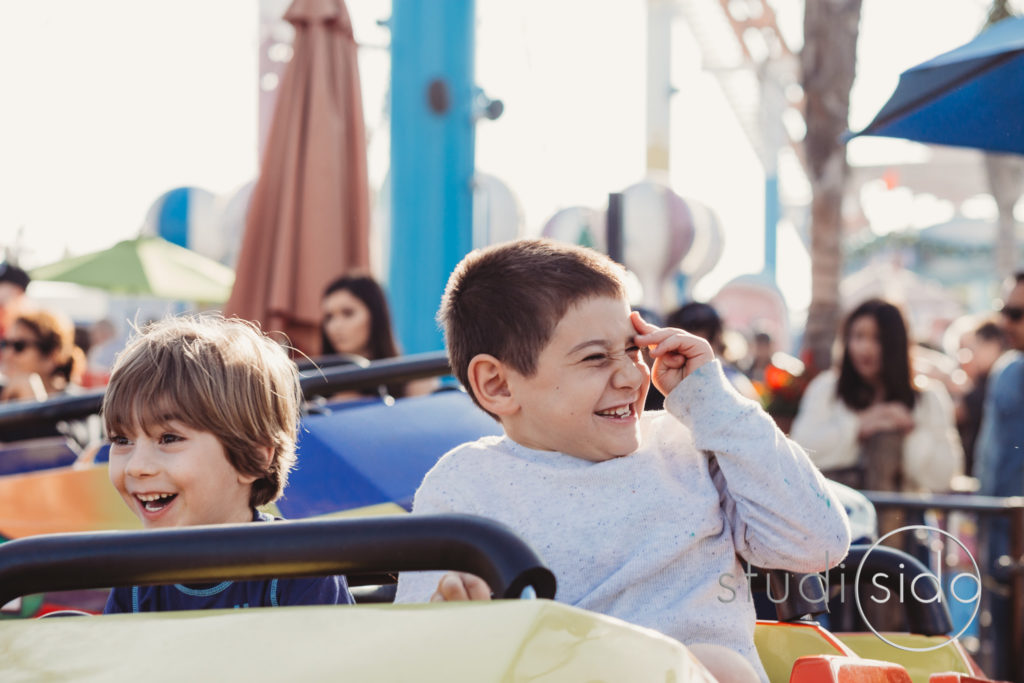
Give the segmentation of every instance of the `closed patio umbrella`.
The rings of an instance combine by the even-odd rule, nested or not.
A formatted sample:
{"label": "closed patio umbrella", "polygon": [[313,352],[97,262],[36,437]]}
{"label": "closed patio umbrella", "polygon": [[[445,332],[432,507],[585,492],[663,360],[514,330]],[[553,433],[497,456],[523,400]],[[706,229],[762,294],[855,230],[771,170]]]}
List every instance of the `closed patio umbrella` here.
{"label": "closed patio umbrella", "polygon": [[364,125],[356,51],[350,18],[343,0],[295,0],[284,16],[295,28],[292,58],[283,75],[258,180],[253,191],[237,265],[235,284],[224,312],[260,322],[265,331],[285,333],[293,346],[307,355],[319,355],[320,296],[328,282],[345,271],[368,268],[369,203]]}

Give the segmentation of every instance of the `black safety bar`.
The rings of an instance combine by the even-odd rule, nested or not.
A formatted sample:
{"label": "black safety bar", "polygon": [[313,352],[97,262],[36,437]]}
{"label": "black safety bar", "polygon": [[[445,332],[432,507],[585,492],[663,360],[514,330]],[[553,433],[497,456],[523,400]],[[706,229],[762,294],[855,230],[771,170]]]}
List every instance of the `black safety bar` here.
{"label": "black safety bar", "polygon": [[20,596],[47,591],[72,590],[128,585],[147,585],[345,574],[352,585],[362,585],[361,576],[374,580],[382,574],[405,571],[450,570],[469,572],[484,579],[498,598],[518,598],[529,585],[540,598],[554,598],[556,579],[530,547],[507,527],[495,521],[469,515],[441,515],[393,516],[353,519],[307,520],[130,531],[117,531],[40,535],[14,540],[0,545],[0,605]]}
{"label": "black safety bar", "polygon": [[828,598],[822,581],[808,578],[814,574],[795,573],[777,570],[760,570],[767,578],[768,584],[760,584],[761,589],[768,591],[769,600],[774,603],[776,618],[780,621],[791,622],[810,619],[828,612]]}
{"label": "black safety bar", "polygon": [[[835,577],[842,576],[852,589],[860,589],[866,586],[884,586],[890,593],[891,599],[900,599],[909,629],[915,633],[931,636],[949,634],[953,629],[952,619],[945,601],[938,599],[938,594],[942,589],[935,574],[917,558],[904,551],[884,545],[852,545],[849,553],[839,567],[829,570],[829,583],[834,584]],[[920,576],[931,577],[931,581],[914,582]],[[860,568],[859,584],[854,585]],[[913,583],[914,590],[905,589]]]}
{"label": "black safety bar", "polygon": [[[437,351],[372,361],[363,367],[342,356],[325,358],[322,365],[314,365],[314,361],[303,361],[300,365],[300,383],[306,398],[349,390],[358,390],[385,384],[399,383],[450,373],[446,353]],[[102,388],[74,396],[62,396],[39,402],[14,402],[0,405],[0,442],[6,429],[16,427],[23,433],[27,430],[49,428],[61,421],[80,419],[99,412],[104,394]]]}
{"label": "black safety bar", "polygon": [[447,374],[450,370],[446,352],[438,351],[371,361],[363,367],[353,364],[348,364],[332,367],[311,368],[300,372],[300,381],[304,394],[308,398],[312,396],[373,387],[385,384],[402,383],[424,378]]}

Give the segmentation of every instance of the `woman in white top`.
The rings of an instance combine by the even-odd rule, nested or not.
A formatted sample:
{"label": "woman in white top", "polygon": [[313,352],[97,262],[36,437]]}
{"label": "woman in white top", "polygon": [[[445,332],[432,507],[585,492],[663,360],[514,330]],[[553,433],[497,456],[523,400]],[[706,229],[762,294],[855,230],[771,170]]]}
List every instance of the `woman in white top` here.
{"label": "woman in white top", "polygon": [[938,492],[948,490],[952,478],[963,471],[963,450],[955,427],[953,403],[942,384],[913,376],[906,325],[898,307],[879,299],[868,299],[849,314],[842,328],[843,353],[840,368],[822,372],[808,386],[789,435],[806,449],[812,460],[827,475],[857,488],[867,489]]}

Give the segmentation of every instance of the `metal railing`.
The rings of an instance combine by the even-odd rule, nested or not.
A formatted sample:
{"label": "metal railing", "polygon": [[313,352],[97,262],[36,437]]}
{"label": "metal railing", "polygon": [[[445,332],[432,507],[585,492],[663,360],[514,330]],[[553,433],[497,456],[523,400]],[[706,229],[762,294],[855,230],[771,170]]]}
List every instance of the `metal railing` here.
{"label": "metal railing", "polygon": [[[326,357],[300,363],[300,383],[306,398],[351,390],[359,390],[384,384],[408,382],[413,380],[447,374],[451,371],[444,351],[437,351],[366,362],[360,364],[344,357]],[[0,405],[0,443],[5,432],[16,427],[21,431],[36,429],[43,431],[61,421],[76,420],[98,413],[102,404],[104,389],[97,389],[81,395],[56,397],[42,402],[17,402]]]}

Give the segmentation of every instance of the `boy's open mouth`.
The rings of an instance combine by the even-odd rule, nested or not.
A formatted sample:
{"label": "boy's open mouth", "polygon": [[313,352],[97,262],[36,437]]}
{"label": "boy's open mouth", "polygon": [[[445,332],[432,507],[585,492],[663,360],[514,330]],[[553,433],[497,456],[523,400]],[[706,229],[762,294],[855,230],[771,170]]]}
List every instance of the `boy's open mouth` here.
{"label": "boy's open mouth", "polygon": [[595,414],[599,416],[620,419],[629,418],[633,413],[633,404],[626,404],[624,405],[618,406],[595,412]]}
{"label": "boy's open mouth", "polygon": [[165,493],[154,493],[152,494],[135,494],[136,498],[148,512],[156,512],[161,510],[177,497],[177,494]]}

